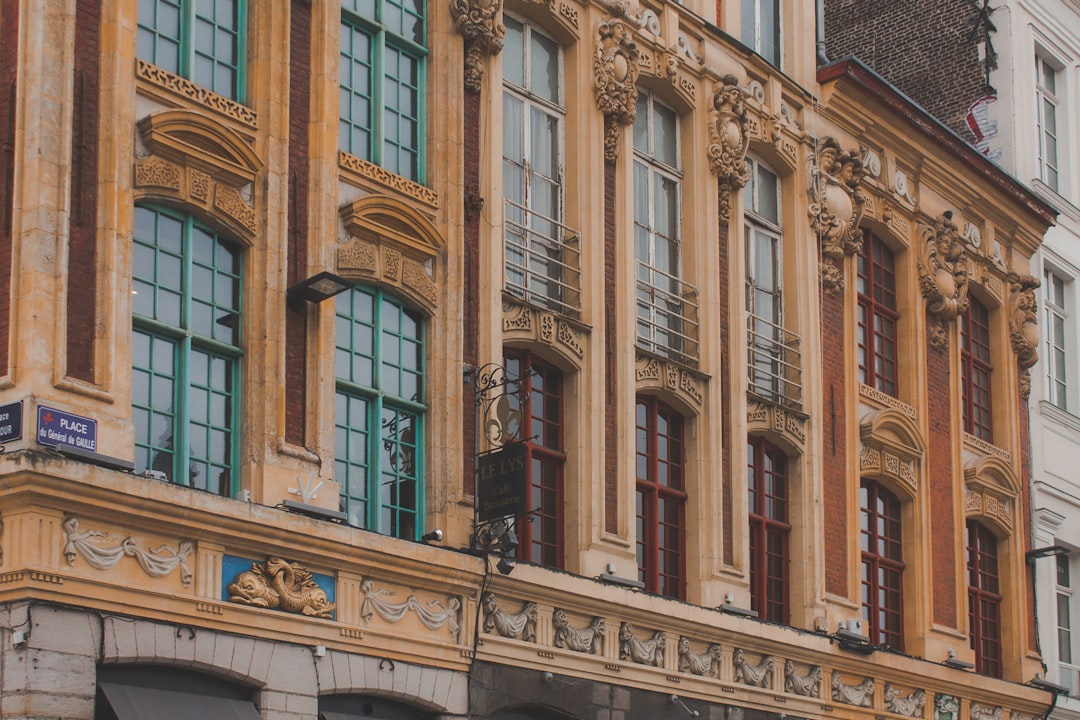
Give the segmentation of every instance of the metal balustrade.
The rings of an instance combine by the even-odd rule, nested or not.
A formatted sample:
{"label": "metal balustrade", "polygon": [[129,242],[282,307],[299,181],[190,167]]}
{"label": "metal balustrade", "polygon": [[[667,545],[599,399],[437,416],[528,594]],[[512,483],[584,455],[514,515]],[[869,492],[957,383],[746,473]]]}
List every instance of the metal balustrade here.
{"label": "metal balustrade", "polygon": [[699,353],[699,331],[697,289],[678,278],[638,260],[637,265],[636,300],[637,314],[637,345],[643,349],[685,364],[697,365]]}
{"label": "metal balustrade", "polygon": [[790,409],[802,411],[801,352],[801,340],[799,336],[761,317],[748,312],[747,317],[748,343],[748,391],[756,396]]}
{"label": "metal balustrade", "polygon": [[549,309],[571,318],[578,319],[581,311],[580,288],[580,234],[562,223],[535,212],[506,198],[505,203],[505,289],[510,293],[532,304]]}

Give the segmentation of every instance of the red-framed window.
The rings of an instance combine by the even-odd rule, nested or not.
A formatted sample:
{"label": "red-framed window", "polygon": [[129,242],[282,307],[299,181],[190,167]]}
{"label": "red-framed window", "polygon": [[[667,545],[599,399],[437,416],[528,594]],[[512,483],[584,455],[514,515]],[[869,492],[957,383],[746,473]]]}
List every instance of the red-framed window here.
{"label": "red-framed window", "polygon": [[1001,610],[1002,600],[999,577],[997,539],[989,529],[975,521],[968,521],[966,526],[968,565],[968,588],[970,645],[975,652],[976,672],[993,677],[1002,677]]}
{"label": "red-framed window", "polygon": [[866,230],[861,252],[858,256],[858,323],[859,379],[861,383],[871,386],[894,397],[898,395],[897,380],[897,331],[899,316],[897,308],[895,255],[882,240]]}
{"label": "red-framed window", "polygon": [[864,479],[860,489],[861,527],[862,595],[863,616],[867,623],[867,633],[872,643],[889,647],[899,651],[903,651],[903,604],[902,581],[904,567],[901,542],[901,503],[895,495],[877,482]]}
{"label": "red-framed window", "polygon": [[990,322],[988,309],[975,298],[971,298],[969,309],[961,318],[961,351],[964,422],[964,431],[988,442],[993,442],[991,403],[991,385],[992,369],[990,347]]}
{"label": "red-framed window", "polygon": [[639,397],[636,406],[636,516],[638,577],[648,591],[680,599],[685,598],[685,515],[686,495],[684,483],[684,425],[682,417],[671,408],[652,397]]}
{"label": "red-framed window", "polygon": [[788,583],[789,575],[789,542],[791,526],[788,520],[789,488],[786,454],[760,437],[751,437],[748,441],[748,458],[747,479],[749,498],[749,540],[751,607],[762,619],[785,624],[789,623]]}
{"label": "red-framed window", "polygon": [[526,351],[508,350],[503,355],[507,378],[516,382],[509,390],[518,392],[521,403],[521,440],[526,446],[526,456],[531,492],[530,507],[534,512],[517,520],[518,541],[517,558],[552,567],[563,568],[565,558],[564,535],[564,466],[563,421],[564,385],[561,371]]}

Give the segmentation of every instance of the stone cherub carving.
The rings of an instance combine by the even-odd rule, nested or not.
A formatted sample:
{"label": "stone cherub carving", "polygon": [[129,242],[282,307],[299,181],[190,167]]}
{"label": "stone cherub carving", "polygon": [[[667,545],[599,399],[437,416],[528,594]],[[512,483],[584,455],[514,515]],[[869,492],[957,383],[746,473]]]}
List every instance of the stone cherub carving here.
{"label": "stone cherub carving", "polygon": [[832,698],[834,702],[863,707],[871,707],[875,685],[873,678],[866,678],[861,682],[855,685],[848,685],[844,683],[839,673],[834,672],[832,683]]}
{"label": "stone cherub carving", "polygon": [[890,684],[886,684],[884,694],[885,707],[890,712],[908,717],[917,718],[923,717],[926,698],[925,690],[918,689],[907,695],[902,694],[900,690]]}
{"label": "stone cherub carving", "polygon": [[749,173],[746,163],[746,154],[749,143],[747,114],[744,102],[746,93],[738,86],[738,79],[732,75],[725,75],[715,87],[713,95],[713,109],[710,114],[709,135],[709,144],[706,150],[711,172],[717,176],[719,186],[720,218],[726,219],[730,218],[731,196],[748,183]]}
{"label": "stone cherub carving", "polygon": [[666,632],[657,630],[649,640],[640,640],[635,637],[631,623],[623,622],[620,627],[619,639],[620,643],[620,659],[658,667],[663,666],[666,642]]}
{"label": "stone cherub carving", "polygon": [[555,609],[552,620],[555,632],[554,643],[558,648],[566,647],[571,650],[595,655],[599,652],[601,643],[606,632],[605,621],[603,617],[593,617],[588,626],[579,629],[570,626],[566,613],[561,609]]}
{"label": "stone cherub carving", "polygon": [[678,643],[678,649],[679,659],[678,668],[680,672],[689,672],[694,675],[703,676],[716,676],[721,660],[721,645],[711,643],[703,654],[694,653],[691,648],[690,640],[685,636],[681,636]]}
{"label": "stone cherub carving", "polygon": [[993,708],[973,702],[970,709],[971,720],[1002,720],[1003,714],[1003,708],[999,706]]}
{"label": "stone cherub carving", "polygon": [[525,602],[520,612],[516,614],[509,614],[498,609],[496,596],[491,592],[485,592],[481,602],[485,613],[483,628],[486,633],[496,632],[503,637],[514,638],[519,638],[527,642],[536,642],[536,626],[538,615],[538,605],[534,602]]}
{"label": "stone cherub carving", "polygon": [[762,687],[772,687],[772,679],[775,661],[772,655],[764,655],[757,665],[752,665],[745,660],[744,651],[740,648],[736,648],[733,653],[734,680],[751,686]]}
{"label": "stone cherub carving", "polygon": [[227,587],[228,601],[320,618],[331,618],[336,605],[328,601],[326,594],[314,580],[310,571],[297,563],[290,563],[280,558],[270,557],[263,563],[253,563],[250,570],[239,573]]}
{"label": "stone cherub carving", "polygon": [[594,88],[597,107],[605,117],[604,155],[606,161],[613,162],[618,158],[619,151],[618,144],[621,128],[634,124],[636,110],[639,51],[633,40],[631,30],[627,24],[617,19],[600,23],[598,31],[598,42],[594,57]]}
{"label": "stone cherub carving", "polygon": [[791,660],[787,660],[784,667],[785,685],[785,692],[807,697],[820,697],[820,689],[822,677],[822,666],[812,666],[807,675],[801,676],[796,673],[794,664]]}

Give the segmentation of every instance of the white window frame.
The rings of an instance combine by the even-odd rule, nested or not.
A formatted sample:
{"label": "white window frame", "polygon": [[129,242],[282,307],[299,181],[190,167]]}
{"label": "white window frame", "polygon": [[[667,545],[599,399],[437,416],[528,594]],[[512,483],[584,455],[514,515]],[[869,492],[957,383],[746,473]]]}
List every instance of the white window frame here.
{"label": "white window frame", "polygon": [[[779,70],[783,68],[784,56],[784,29],[783,14],[785,4],[784,0],[741,0],[740,11],[744,16],[748,10],[752,9],[754,14],[753,21],[754,36],[751,49]],[[761,18],[761,5],[766,2],[775,3],[776,27],[764,28]],[[762,37],[764,32],[771,32],[775,30],[777,36],[776,43],[775,58],[765,55],[762,51]],[[742,16],[741,21],[740,39],[745,43],[745,30],[748,24],[746,18]]]}
{"label": "white window frame", "polygon": [[[1034,54],[1035,66],[1035,105],[1037,178],[1048,188],[1056,193],[1064,195],[1064,174],[1061,161],[1066,155],[1061,129],[1067,127],[1067,120],[1063,111],[1065,107],[1061,93],[1064,89],[1064,65],[1054,55],[1037,46]],[[1046,132],[1047,104],[1053,108],[1054,130],[1053,134]],[[1052,135],[1056,143],[1053,159],[1047,157],[1047,135]],[[1044,70],[1051,70],[1054,78],[1054,89],[1043,84]],[[1050,177],[1051,169],[1056,177]]]}
{"label": "white window frame", "polygon": [[755,262],[756,252],[753,252],[759,233],[774,240],[773,270],[775,280],[774,289],[769,293],[775,297],[776,312],[772,322],[778,326],[783,327],[784,310],[783,293],[783,226],[758,214],[757,174],[758,168],[763,168],[775,177],[777,190],[776,203],[779,218],[781,222],[783,213],[782,198],[782,177],[769,165],[752,156],[747,156],[747,162],[750,178],[745,196],[748,200],[744,209],[744,225],[746,261],[746,295],[747,311],[758,316],[765,317],[755,312],[754,294],[757,287],[755,278],[759,275]]}
{"label": "white window frame", "polygon": [[[1045,380],[1045,400],[1066,412],[1072,412],[1074,402],[1070,396],[1072,391],[1068,362],[1073,355],[1071,349],[1075,340],[1069,336],[1071,307],[1070,296],[1073,289],[1073,278],[1048,262],[1043,268],[1043,299],[1044,315],[1043,320]],[[1065,367],[1059,369],[1055,365],[1055,352],[1059,348],[1065,357]],[[1061,281],[1061,297],[1055,299],[1053,283],[1055,278]],[[1061,320],[1062,333],[1055,331],[1055,320]]]}

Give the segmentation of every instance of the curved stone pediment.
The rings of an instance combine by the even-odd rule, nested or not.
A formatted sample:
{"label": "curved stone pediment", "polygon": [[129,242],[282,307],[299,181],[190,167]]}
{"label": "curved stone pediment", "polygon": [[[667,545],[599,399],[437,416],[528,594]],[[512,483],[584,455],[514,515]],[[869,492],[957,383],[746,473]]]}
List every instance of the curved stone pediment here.
{"label": "curved stone pediment", "polygon": [[206,172],[216,179],[238,188],[253,182],[263,163],[248,142],[238,134],[203,114],[187,109],[171,109],[153,113],[140,120],[137,126],[143,142],[153,154],[180,164]]}

